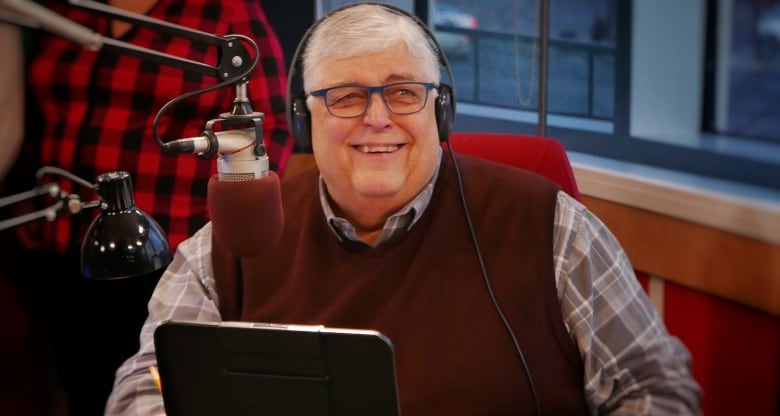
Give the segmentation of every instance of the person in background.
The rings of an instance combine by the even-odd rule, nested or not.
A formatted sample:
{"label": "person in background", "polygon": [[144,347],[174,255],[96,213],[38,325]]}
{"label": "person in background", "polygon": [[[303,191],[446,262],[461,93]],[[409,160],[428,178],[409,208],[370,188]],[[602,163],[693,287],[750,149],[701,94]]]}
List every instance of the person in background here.
{"label": "person in background", "polygon": [[[534,173],[455,153],[440,145],[441,109],[449,106],[441,80],[437,46],[424,26],[406,13],[387,5],[363,4],[339,8],[317,23],[303,49],[302,73],[314,155],[318,169],[289,178],[282,183],[284,222],[281,239],[254,257],[235,257],[214,238],[210,222],[181,244],[153,294],[137,353],[119,368],[106,413],[136,415],[163,413],[164,404],[148,368],[156,364],[153,334],[162,321],[243,321],[374,329],[388,336],[394,347],[401,415],[542,414],[549,415],[604,414],[682,415],[700,413],[700,389],[690,373],[690,353],[679,340],[670,335],[636,279],[629,259],[611,232],[589,210],[550,181]],[[484,282],[489,280],[501,311],[493,302]],[[471,214],[464,214],[461,195]]]}
{"label": "person in background", "polygon": [[4,182],[5,177],[17,157],[22,144],[24,124],[19,121],[23,119],[24,111],[24,60],[21,31],[16,26],[0,22],[0,45],[4,55],[4,66],[0,74],[0,108],[3,108],[0,125],[0,137],[4,151],[0,153],[0,185]]}
{"label": "person in background", "polygon": [[[4,327],[0,339],[0,365],[7,381],[0,395],[0,408],[4,414],[23,416],[43,416],[47,411],[47,402],[41,399],[47,395],[46,383],[40,381],[48,376],[45,368],[39,357],[47,351],[38,329],[36,315],[31,312],[36,294],[36,285],[23,274],[14,272],[15,268],[0,268],[0,314],[3,318]],[[0,151],[0,196],[4,196],[5,179],[21,148],[24,134],[24,60],[22,34],[18,27],[0,22],[0,50],[3,54],[3,67],[0,72],[0,141],[3,151]],[[18,251],[14,244],[13,235],[9,230],[0,231],[0,245],[3,249],[3,263],[8,264]],[[1,210],[5,216],[6,210]]]}
{"label": "person in background", "polygon": [[[157,113],[169,100],[214,84],[220,80],[109,50],[94,51],[55,35],[36,30],[27,66],[28,107],[24,147],[8,180],[23,191],[35,186],[35,171],[43,166],[55,166],[94,183],[101,173],[122,170],[131,173],[137,207],[154,217],[166,233],[172,248],[207,223],[207,182],[216,172],[216,160],[189,155],[166,155],[152,135],[152,124]],[[14,228],[20,245],[35,256],[46,259],[44,264],[32,264],[28,278],[45,278],[41,291],[49,294],[46,303],[54,368],[66,396],[70,415],[102,415],[117,367],[138,348],[137,334],[146,315],[146,303],[162,271],[138,278],[103,282],[89,281],[80,275],[79,252],[85,232],[96,212],[92,210],[80,215],[61,214],[54,222],[38,222]],[[260,61],[249,79],[248,92],[254,111],[264,113],[263,138],[273,169],[282,174],[294,146],[288,130],[284,102],[286,75],[281,47],[257,0],[108,0],[109,5],[220,36],[238,34],[252,38],[259,47]],[[217,65],[217,50],[185,39],[109,18],[57,1],[41,3],[59,14],[108,37],[202,63]],[[182,101],[161,118],[158,132],[163,141],[201,135],[206,122],[230,110],[235,94],[234,87],[226,87]],[[83,201],[94,201],[96,194],[63,179],[62,188],[80,194]]]}

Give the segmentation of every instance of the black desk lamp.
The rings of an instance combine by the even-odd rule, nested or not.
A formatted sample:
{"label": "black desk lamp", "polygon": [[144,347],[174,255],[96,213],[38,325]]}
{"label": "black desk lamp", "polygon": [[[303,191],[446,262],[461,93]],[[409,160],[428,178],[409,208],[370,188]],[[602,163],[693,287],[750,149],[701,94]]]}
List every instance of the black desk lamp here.
{"label": "black desk lamp", "polygon": [[99,200],[83,203],[77,194],[68,194],[57,183],[44,183],[30,191],[0,198],[0,207],[47,195],[55,199],[55,203],[41,210],[6,220],[0,222],[0,231],[42,218],[53,220],[63,209],[71,214],[78,214],[86,209],[99,208],[101,212],[92,222],[82,243],[81,252],[81,271],[85,278],[99,280],[116,279],[143,275],[160,269],[168,265],[172,259],[170,247],[165,235],[158,223],[151,217],[135,206],[131,178],[128,172],[120,171],[105,173],[98,176],[96,184],[92,184],[61,169],[53,167],[44,167],[39,169],[37,175],[39,182],[45,175],[57,175],[65,177],[77,184],[95,190],[99,196]]}
{"label": "black desk lamp", "polygon": [[100,174],[97,179],[97,191],[102,201],[100,205],[101,213],[91,224],[82,243],[81,252],[81,272],[87,279],[108,279],[129,277],[146,274],[160,269],[168,265],[172,259],[169,244],[162,229],[154,219],[135,206],[131,178],[128,172],[119,171]]}

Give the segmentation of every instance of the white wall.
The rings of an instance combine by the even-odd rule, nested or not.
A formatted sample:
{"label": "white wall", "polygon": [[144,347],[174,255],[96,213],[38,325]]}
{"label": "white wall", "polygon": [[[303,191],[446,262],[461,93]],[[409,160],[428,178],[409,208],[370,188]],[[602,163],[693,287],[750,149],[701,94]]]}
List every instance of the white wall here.
{"label": "white wall", "polygon": [[633,7],[631,98],[630,131],[632,136],[680,143],[687,140],[698,140],[700,130],[704,41],[705,41],[705,0],[635,0]]}

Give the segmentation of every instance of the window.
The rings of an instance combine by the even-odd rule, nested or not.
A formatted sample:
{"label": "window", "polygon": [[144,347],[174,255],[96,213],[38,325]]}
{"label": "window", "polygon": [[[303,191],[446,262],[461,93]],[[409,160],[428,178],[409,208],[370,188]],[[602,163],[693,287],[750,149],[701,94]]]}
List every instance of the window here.
{"label": "window", "polygon": [[[532,1],[495,1],[495,7],[485,7],[483,3],[453,0],[436,0],[431,19],[438,39],[449,60],[455,74],[459,101],[509,110],[538,110],[539,61],[542,52],[539,48],[538,2]],[[573,116],[598,120],[613,120],[615,65],[615,0],[597,1],[575,1],[557,0],[561,7],[550,9],[549,64],[549,111],[558,115]]]}
{"label": "window", "polygon": [[711,116],[712,124],[706,126],[714,132],[753,139],[780,143],[780,3],[774,3],[764,0],[730,0],[711,5],[710,26],[717,28],[710,40],[722,43],[719,48],[708,48],[710,61],[715,63],[715,98]]}
{"label": "window", "polygon": [[[772,189],[780,190],[780,6],[771,0],[549,0],[548,45],[547,134],[560,140],[572,151]],[[539,0],[430,0],[430,20],[452,66],[458,104],[456,129],[466,131],[498,131],[536,133],[538,118]]]}

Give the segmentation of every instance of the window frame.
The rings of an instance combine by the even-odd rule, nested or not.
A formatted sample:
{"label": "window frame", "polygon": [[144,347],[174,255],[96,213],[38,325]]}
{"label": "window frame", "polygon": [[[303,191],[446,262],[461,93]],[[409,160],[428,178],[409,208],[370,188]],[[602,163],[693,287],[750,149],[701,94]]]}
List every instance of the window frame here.
{"label": "window frame", "polygon": [[[701,176],[718,180],[732,181],[773,190],[780,190],[780,146],[765,142],[707,132],[702,128],[708,109],[707,99],[714,95],[715,79],[708,74],[703,49],[714,40],[710,36],[717,36],[716,31],[709,30],[702,34],[700,80],[703,85],[694,99],[701,100],[701,114],[691,122],[696,123],[696,136],[678,140],[673,135],[666,137],[632,133],[632,84],[634,50],[634,16],[637,0],[629,1],[619,0],[617,4],[615,58],[615,80],[614,115],[611,132],[601,132],[563,126],[554,121],[555,116],[548,113],[547,135],[560,141],[570,151]],[[460,109],[470,107],[459,100],[455,124],[455,131],[519,132],[532,134],[536,131],[535,111],[530,111],[525,120],[514,120],[487,118]],[[709,5],[707,0],[699,0],[704,11]],[[711,20],[701,16],[705,24],[712,24]]]}

